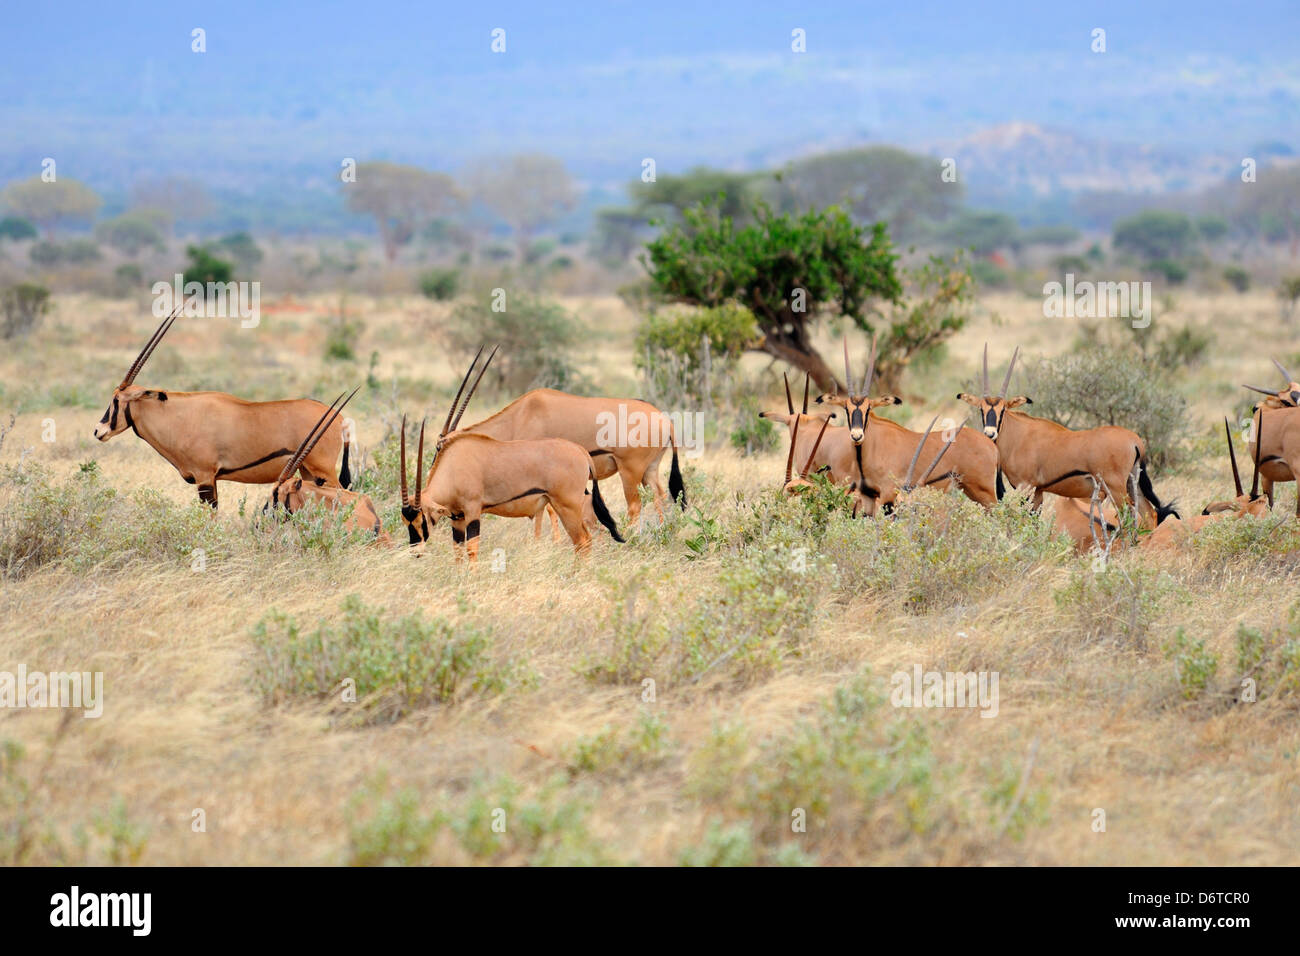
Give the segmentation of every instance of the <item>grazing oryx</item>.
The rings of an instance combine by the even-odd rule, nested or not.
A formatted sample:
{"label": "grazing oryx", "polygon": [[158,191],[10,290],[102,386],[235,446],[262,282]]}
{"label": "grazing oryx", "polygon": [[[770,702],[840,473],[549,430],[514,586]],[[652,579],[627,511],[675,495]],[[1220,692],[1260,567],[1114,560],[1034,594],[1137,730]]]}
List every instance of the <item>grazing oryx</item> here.
{"label": "grazing oryx", "polygon": [[[916,432],[871,413],[875,407],[902,403],[895,395],[871,400],[869,393],[874,373],[876,350],[874,339],[868,369],[858,390],[854,393],[846,340],[844,349],[847,395],[824,394],[817,399],[818,403],[836,405],[845,410],[850,438],[853,443],[861,493],[871,502],[868,513],[874,513],[876,502],[891,509],[899,488],[898,480],[919,440],[936,450],[942,441],[938,436],[923,437]],[[990,507],[999,497],[996,484],[997,452],[992,441],[974,430],[962,427],[955,430],[946,472],[930,482],[946,488],[955,483],[970,499]]]}
{"label": "grazing oryx", "polygon": [[1006,397],[1019,349],[1013,354],[1001,391],[995,398],[989,387],[986,344],[984,355],[983,396],[960,393],[956,397],[979,410],[984,434],[996,444],[998,467],[1013,487],[1028,486],[1034,488],[1034,508],[1040,508],[1045,491],[1064,497],[1091,499],[1094,489],[1093,475],[1110,491],[1125,487],[1129,502],[1141,512],[1144,505],[1155,510],[1155,524],[1177,514],[1172,506],[1163,505],[1156,495],[1146,469],[1146,444],[1134,431],[1114,425],[1076,431],[1048,420],[1030,416],[1014,410],[1033,401],[1025,396]]}
{"label": "grazing oryx", "polygon": [[[531,390],[488,418],[460,431],[506,441],[554,438],[565,439],[581,446],[598,464],[599,479],[618,473],[623,486],[630,523],[639,521],[641,510],[639,486],[651,487],[657,512],[662,518],[664,501],[669,497],[686,509],[685,489],[678,462],[678,450],[672,421],[651,403],[630,399],[581,397],[550,389]],[[659,474],[660,462],[670,448],[672,453],[667,495]]]}
{"label": "grazing oryx", "polygon": [[783,491],[786,495],[795,495],[812,486],[808,476],[829,423],[829,418],[823,420],[821,428],[803,467],[796,478],[793,472],[794,460],[798,437],[799,418],[795,416],[791,438],[790,450],[788,454]]}
{"label": "grazing oryx", "polygon": [[[222,392],[184,392],[136,386],[133,381],[180,313],[174,311],[157,329],[128,370],[93,434],[101,443],[129,428],[176,468],[185,481],[198,486],[199,499],[218,507],[217,480],[262,484],[275,482],[285,462],[326,406],[312,399],[250,402]],[[327,487],[349,486],[348,447],[341,424],[332,422],[321,442],[299,465],[302,476]],[[336,478],[335,464],[343,450],[342,474]]]}
{"label": "grazing oryx", "polygon": [[486,513],[506,517],[534,517],[546,503],[555,509],[578,554],[586,554],[592,540],[583,520],[588,498],[587,482],[591,480],[590,509],[617,542],[623,540],[601,497],[593,460],[583,447],[565,439],[501,440],[455,428],[492,358],[489,354],[467,394],[465,388],[482,353],[480,349],[461,384],[436,444],[427,482],[422,486],[424,424],[420,431],[414,499],[408,493],[406,465],[406,431],[404,418],[401,441],[401,484],[402,518],[413,546],[426,543],[438,518],[447,517],[451,520],[454,552],[458,562],[467,549],[471,563],[477,560],[481,515]]}
{"label": "grazing oryx", "polygon": [[282,470],[273,490],[270,501],[264,510],[282,508],[290,514],[296,513],[312,499],[334,513],[352,505],[352,511],[344,525],[350,529],[368,531],[381,543],[390,543],[389,535],[382,531],[380,519],[369,496],[334,486],[326,486],[317,482],[305,483],[301,476],[294,476],[294,472],[315,446],[357,391],[355,388],[345,399],[340,395],[304,439]]}
{"label": "grazing oryx", "polygon": [[[1236,496],[1233,500],[1208,503],[1200,514],[1187,519],[1173,518],[1161,523],[1141,544],[1154,549],[1172,547],[1184,541],[1187,534],[1198,531],[1209,522],[1225,518],[1264,517],[1268,512],[1267,500],[1260,491],[1261,465],[1257,442],[1255,454],[1251,490],[1249,496],[1244,493],[1238,469],[1229,422],[1225,417],[1224,424]],[[1262,442],[1263,435],[1261,431],[1258,435]]]}
{"label": "grazing oryx", "polygon": [[[1252,455],[1259,455],[1263,492],[1271,509],[1274,499],[1273,487],[1276,482],[1293,482],[1300,473],[1300,411],[1296,407],[1300,399],[1300,385],[1286,369],[1274,360],[1275,364],[1288,381],[1284,387],[1275,392],[1255,386],[1243,386],[1269,396],[1254,409],[1253,422],[1256,441],[1247,442]],[[1268,422],[1268,440],[1263,439],[1265,418]],[[1300,491],[1297,495],[1296,515],[1300,516]],[[1258,448],[1259,443],[1263,445],[1261,455]]]}
{"label": "grazing oryx", "polygon": [[[792,452],[809,463],[805,471],[827,471],[829,479],[833,484],[847,486],[853,497],[852,514],[856,516],[871,504],[859,491],[859,481],[854,447],[849,437],[847,428],[838,427],[830,429],[813,441],[813,429],[819,424],[825,425],[830,421],[827,414],[812,415],[808,413],[809,378],[806,373],[802,413],[796,413],[786,376],[785,385],[788,412],[784,414],[778,412],[762,411],[758,417],[781,422],[790,430]],[[805,438],[797,452],[792,451],[799,443],[799,433],[801,429]]]}

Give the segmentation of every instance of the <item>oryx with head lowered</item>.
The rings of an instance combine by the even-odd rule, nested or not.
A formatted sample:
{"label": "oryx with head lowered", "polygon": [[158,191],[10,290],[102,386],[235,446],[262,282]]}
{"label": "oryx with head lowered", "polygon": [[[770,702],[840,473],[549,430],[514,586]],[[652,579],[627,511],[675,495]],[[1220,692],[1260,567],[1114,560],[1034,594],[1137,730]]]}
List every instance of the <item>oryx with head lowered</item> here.
{"label": "oryx with head lowered", "polygon": [[1019,349],[1013,355],[1001,390],[996,396],[989,390],[987,344],[984,352],[983,395],[958,394],[957,398],[978,409],[984,435],[996,444],[998,468],[1013,487],[1029,486],[1034,492],[1034,508],[1040,507],[1045,491],[1068,498],[1093,498],[1095,477],[1113,494],[1124,488],[1129,502],[1149,519],[1149,510],[1154,509],[1156,523],[1178,513],[1159,501],[1146,470],[1146,446],[1144,440],[1129,429],[1117,426],[1103,426],[1077,431],[1048,420],[1030,416],[1015,409],[1033,402],[1027,395],[1007,397]]}
{"label": "oryx with head lowered", "polygon": [[818,403],[836,406],[844,411],[857,467],[861,493],[871,502],[868,513],[874,513],[875,503],[892,507],[908,462],[919,442],[927,446],[929,454],[936,453],[941,444],[951,438],[951,450],[947,453],[944,471],[927,482],[946,489],[955,483],[970,499],[989,507],[998,499],[996,480],[997,454],[992,442],[976,431],[962,427],[945,430],[945,436],[924,436],[873,413],[873,408],[902,403],[896,396],[870,397],[876,357],[876,345],[873,339],[869,364],[859,387],[854,391],[846,340],[844,344],[846,394],[824,394],[817,399]]}
{"label": "oryx with head lowered", "polygon": [[[565,439],[581,446],[595,461],[597,478],[619,475],[627,505],[629,522],[638,523],[641,513],[640,486],[651,488],[656,509],[662,517],[664,502],[670,498],[686,509],[685,489],[679,466],[676,434],[671,419],[649,402],[634,399],[577,396],[551,389],[533,389],[484,420],[462,428],[461,432],[506,441],[541,439]],[[671,463],[667,493],[659,473],[663,456],[671,450]]]}
{"label": "oryx with head lowered", "polygon": [[[312,399],[252,402],[221,392],[186,392],[134,385],[135,378],[179,315],[174,311],[154,332],[113,393],[109,405],[93,433],[102,442],[130,428],[175,468],[186,482],[196,485],[200,499],[217,507],[217,480],[256,484],[275,482],[285,463],[326,406]],[[348,447],[342,424],[333,421],[317,445],[298,465],[301,476],[320,486],[349,486]],[[342,474],[336,477],[335,464],[343,451]]]}
{"label": "oryx with head lowered", "polygon": [[304,482],[303,478],[294,474],[358,390],[354,389],[345,399],[341,394],[306,436],[282,470],[272,491],[271,498],[264,510],[282,509],[290,514],[296,513],[312,501],[334,513],[351,508],[345,527],[372,533],[381,544],[389,542],[389,536],[383,531],[376,509],[368,496],[336,486],[320,485],[313,481]]}
{"label": "oryx with head lowered", "polygon": [[401,439],[401,488],[402,518],[413,546],[426,544],[438,519],[450,519],[454,551],[457,561],[467,552],[471,563],[477,559],[481,515],[490,514],[506,517],[533,517],[548,503],[555,511],[579,554],[587,553],[592,538],[583,520],[589,496],[591,511],[616,541],[623,541],[603,501],[591,456],[579,445],[564,439],[502,440],[456,428],[493,355],[489,355],[471,386],[465,390],[482,353],[480,349],[461,383],[435,445],[427,479],[422,486],[424,425],[420,429],[414,497],[410,495],[407,484],[405,419]]}
{"label": "oryx with head lowered", "polygon": [[[1253,457],[1258,451],[1263,492],[1271,509],[1274,499],[1274,483],[1295,481],[1300,473],[1300,406],[1300,385],[1292,374],[1277,361],[1272,360],[1287,381],[1277,392],[1249,384],[1245,387],[1269,396],[1255,408],[1252,419],[1253,435],[1248,447]],[[1300,490],[1297,494],[1296,514],[1300,517]]]}

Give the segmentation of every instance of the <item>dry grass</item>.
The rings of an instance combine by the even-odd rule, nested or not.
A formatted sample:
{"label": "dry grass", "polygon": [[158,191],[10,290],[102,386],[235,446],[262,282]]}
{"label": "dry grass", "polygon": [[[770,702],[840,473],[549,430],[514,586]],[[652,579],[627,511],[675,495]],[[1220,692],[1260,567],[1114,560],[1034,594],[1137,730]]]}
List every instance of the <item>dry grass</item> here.
{"label": "dry grass", "polygon": [[[1299,577],[1294,550],[1261,563],[1245,555],[1124,555],[1113,574],[1160,576],[1164,590],[1140,645],[1086,640],[1080,620],[1098,609],[1057,600],[1089,562],[1033,555],[1012,579],[966,586],[918,614],[883,587],[846,588],[843,571],[816,564],[803,584],[755,561],[793,532],[787,526],[742,547],[734,538],[749,506],[776,484],[783,457],[740,459],[724,447],[685,464],[694,505],[720,522],[720,541],[694,560],[683,543],[699,531],[682,518],[621,548],[603,537],[585,564],[520,521],[485,521],[482,567],[471,573],[453,565],[442,537],[426,558],[356,546],[334,552],[257,547],[237,507],[244,488],[224,483],[217,531],[229,548],[199,572],[174,554],[142,552],[92,568],[59,559],[0,588],[0,669],[104,671],[105,715],[94,721],[43,710],[0,710],[0,739],[21,743],[26,756],[0,773],[0,860],[118,862],[153,864],[332,864],[359,862],[1258,864],[1291,863],[1300,847],[1300,734],[1293,693],[1235,704],[1237,625],[1284,632]],[[457,374],[436,344],[436,307],[414,299],[354,300],[366,325],[355,364],[323,361],[325,297],[300,312],[270,312],[253,332],[216,324],[177,329],[141,379],[147,384],[226,388],[244,395],[333,394],[362,378],[372,349],[380,387],[352,403],[363,446],[375,449],[401,409],[437,411]],[[305,698],[270,707],[257,692],[253,628],[272,608],[294,617],[305,631],[338,621],[346,596],[398,618],[413,612],[491,631],[490,657],[521,662],[524,670],[501,692],[465,693],[390,722],[350,722],[338,702]],[[114,383],[147,333],[150,320],[135,306],[62,297],[47,329],[5,356],[0,410],[22,409],[0,464],[43,464],[62,485],[89,459],[120,496],[151,487],[180,507],[194,494],[166,463],[130,433],[99,446],[89,436]],[[795,590],[811,604],[801,630],[763,645],[766,658],[693,672],[670,650],[651,667],[656,699],[646,702],[641,680],[595,681],[582,672],[611,654],[624,581],[644,581],[632,610],[643,614],[654,594],[677,651],[695,638],[727,581],[745,569],[768,575],[761,586],[736,591],[744,618],[805,605],[744,599]],[[1191,300],[1164,321],[1212,324],[1220,345],[1183,391],[1205,436],[1238,400],[1238,382],[1268,378],[1267,354],[1245,354],[1239,343],[1268,342],[1283,357],[1300,347],[1267,294]],[[1037,299],[989,298],[943,362],[913,386],[946,401],[907,409],[917,422],[946,409],[984,340],[1049,356],[1069,346],[1069,333],[1042,320]],[[925,670],[1000,672],[1000,702],[995,720],[968,711],[890,708],[888,675],[918,664]],[[567,302],[594,329],[584,371],[610,393],[633,393],[630,316],[615,298]],[[1206,438],[1177,474],[1155,476],[1157,488],[1196,510],[1230,483],[1221,451]],[[1182,626],[1218,664],[1204,691],[1187,696],[1166,646]],[[790,830],[795,808],[807,810],[807,832]],[[1276,515],[1292,514],[1294,488],[1285,489]],[[493,809],[505,809],[506,833],[492,832]],[[614,515],[622,521],[621,495],[607,482]],[[191,830],[193,810],[205,811],[206,833]],[[504,572],[489,570],[493,549],[503,548]],[[1106,832],[1093,832],[1094,809],[1106,811]],[[260,506],[266,489],[248,488],[248,504]],[[41,441],[49,418],[58,440]]]}

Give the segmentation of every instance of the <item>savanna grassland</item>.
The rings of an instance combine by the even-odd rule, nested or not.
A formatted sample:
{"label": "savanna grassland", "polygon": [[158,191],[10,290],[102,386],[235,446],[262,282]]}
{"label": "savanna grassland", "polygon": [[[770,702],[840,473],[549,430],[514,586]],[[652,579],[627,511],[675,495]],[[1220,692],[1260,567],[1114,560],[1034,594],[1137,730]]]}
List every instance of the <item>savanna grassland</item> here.
{"label": "savanna grassland", "polygon": [[[1127,549],[1101,568],[1057,537],[1014,494],[987,513],[960,496],[922,493],[892,520],[850,520],[825,492],[798,503],[778,496],[786,444],[743,458],[720,433],[698,457],[682,458],[690,508],[617,544],[601,533],[586,562],[521,520],[485,519],[479,568],[455,566],[445,528],[422,558],[351,539],[317,514],[282,525],[254,521],[269,489],[222,483],[220,512],[213,516],[168,464],[130,432],[99,445],[90,435],[116,383],[156,323],[141,304],[65,294],[40,330],[1,354],[3,423],[17,416],[0,449],[0,669],[103,671],[106,702],[99,720],[56,710],[0,710],[0,862],[185,864],[567,863],[696,864],[1286,864],[1300,851],[1300,543],[1293,485],[1283,485],[1273,517],[1217,523],[1175,554]],[[354,297],[343,305],[362,324],[353,360],[325,358],[335,298],[264,301],[261,326],[242,330],[234,320],[182,320],[153,357],[139,384],[230,391],[248,398],[333,395],[369,379],[353,403],[364,481],[389,529],[397,527],[396,429],[402,412],[441,416],[464,366],[439,340],[439,306],[414,297]],[[1296,360],[1300,327],[1282,322],[1273,296],[1181,293],[1157,309],[1156,328],[1204,330],[1214,343],[1161,393],[1189,405],[1177,455],[1153,472],[1156,489],[1189,513],[1232,494],[1221,423],[1250,407],[1240,382],[1272,383],[1271,355]],[[965,413],[953,396],[972,380],[986,339],[999,374],[1016,343],[1031,361],[1075,348],[1076,325],[1043,319],[1041,298],[987,295],[939,360],[911,372],[899,418],[919,429],[937,412]],[[584,327],[580,369],[598,393],[637,395],[632,313],[614,296],[565,299]],[[922,670],[999,672],[998,712],[891,707],[890,674]],[[780,409],[779,372],[754,355],[741,368]],[[511,399],[487,383],[465,417],[473,422]],[[626,510],[615,480],[603,491],[620,526]],[[839,342],[824,328],[820,345],[832,357]],[[344,701],[343,679],[355,680],[357,701]]]}

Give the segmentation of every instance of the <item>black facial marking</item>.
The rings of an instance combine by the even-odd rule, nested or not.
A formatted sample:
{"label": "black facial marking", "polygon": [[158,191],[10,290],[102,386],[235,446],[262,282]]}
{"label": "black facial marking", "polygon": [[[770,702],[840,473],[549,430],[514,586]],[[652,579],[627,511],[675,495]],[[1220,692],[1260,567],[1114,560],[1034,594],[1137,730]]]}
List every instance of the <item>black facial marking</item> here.
{"label": "black facial marking", "polygon": [[111,415],[110,430],[115,431],[117,427],[117,421],[119,405],[119,399],[115,395],[111,408]]}
{"label": "black facial marking", "polygon": [[196,479],[192,476],[184,476],[184,481],[190,484],[194,484]]}
{"label": "black facial marking", "polygon": [[168,400],[167,393],[160,391],[158,394],[158,400],[164,402]]}

